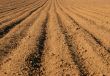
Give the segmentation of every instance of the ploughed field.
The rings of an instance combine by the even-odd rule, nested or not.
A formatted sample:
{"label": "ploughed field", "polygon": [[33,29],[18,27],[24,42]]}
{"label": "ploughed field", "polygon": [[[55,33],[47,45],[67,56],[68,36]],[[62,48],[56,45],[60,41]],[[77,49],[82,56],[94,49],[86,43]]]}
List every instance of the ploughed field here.
{"label": "ploughed field", "polygon": [[110,76],[110,1],[108,0],[0,0],[0,76]]}

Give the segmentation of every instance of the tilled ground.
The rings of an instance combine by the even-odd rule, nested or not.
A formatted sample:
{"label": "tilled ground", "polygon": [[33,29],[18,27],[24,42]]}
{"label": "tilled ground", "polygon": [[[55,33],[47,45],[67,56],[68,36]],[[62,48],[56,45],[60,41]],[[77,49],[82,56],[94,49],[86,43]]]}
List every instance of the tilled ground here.
{"label": "tilled ground", "polygon": [[110,2],[109,0],[0,0],[0,76],[110,76],[110,4],[109,6]]}

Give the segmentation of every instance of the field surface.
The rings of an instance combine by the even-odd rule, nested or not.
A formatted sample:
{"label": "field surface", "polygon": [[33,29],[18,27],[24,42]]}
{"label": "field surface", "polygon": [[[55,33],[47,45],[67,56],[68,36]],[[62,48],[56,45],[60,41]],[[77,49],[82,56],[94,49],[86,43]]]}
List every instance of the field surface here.
{"label": "field surface", "polygon": [[0,76],[110,76],[110,0],[0,0]]}

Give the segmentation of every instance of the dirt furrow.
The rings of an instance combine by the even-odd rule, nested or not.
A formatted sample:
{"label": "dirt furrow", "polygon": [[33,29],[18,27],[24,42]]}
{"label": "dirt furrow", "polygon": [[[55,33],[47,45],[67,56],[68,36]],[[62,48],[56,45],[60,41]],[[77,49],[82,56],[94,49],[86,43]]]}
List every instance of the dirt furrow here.
{"label": "dirt furrow", "polygon": [[[105,47],[109,52],[110,48],[109,45],[110,47],[110,42],[109,37],[110,37],[109,33],[109,29],[107,32],[107,29],[101,27],[97,27],[97,25],[93,23],[90,22],[92,21],[90,21],[86,18],[83,17],[83,16],[76,14],[75,16],[74,14],[74,19],[85,29],[89,32],[97,39],[99,43]],[[73,16],[72,15],[72,17],[73,17]],[[87,27],[87,25],[88,25],[88,26]]]}
{"label": "dirt furrow", "polygon": [[71,18],[75,19],[78,24],[80,24],[81,28],[82,27],[93,35],[100,43],[102,45],[109,51],[110,46],[109,48],[110,44],[110,42],[109,38],[110,38],[109,32],[108,32],[97,27],[96,25],[92,24],[88,21],[83,18],[80,17],[74,14],[74,12],[72,12],[73,10],[70,11],[66,9],[64,9],[68,14]]}
{"label": "dirt furrow", "polygon": [[[80,73],[77,67],[74,63],[71,56],[70,52],[67,45],[66,44],[63,34],[61,33],[57,19],[57,17],[55,11],[55,7],[54,5],[55,1],[52,1],[52,5],[50,10],[49,13],[49,17],[47,29],[47,39],[45,45],[45,47],[42,58],[42,69],[44,70],[43,73],[44,76],[79,76],[80,74]],[[54,42],[54,46],[53,44]]]}
{"label": "dirt furrow", "polygon": [[[93,20],[98,23],[101,23],[99,24],[105,26],[106,23],[106,26],[109,22],[109,18],[110,19],[108,16],[104,16],[106,15],[104,12],[104,15],[97,14],[92,11],[94,10],[90,10],[88,7],[88,9],[86,8],[73,5],[74,6],[68,5],[70,6],[65,6],[63,7],[68,8],[74,10],[74,12],[77,12],[78,14],[82,14],[83,17],[83,15],[86,16],[92,20]],[[62,4],[64,5],[65,1],[63,2],[62,0],[61,3]],[[97,13],[99,13],[98,11]],[[59,2],[60,2],[60,1],[59,0]],[[70,4],[70,3],[69,2],[69,4]],[[109,27],[109,26],[108,25],[108,27]]]}
{"label": "dirt furrow", "polygon": [[22,39],[23,38],[27,35],[27,30],[28,32],[29,27],[31,27],[37,18],[38,16],[39,18],[39,11],[40,13],[43,9],[44,10],[45,7],[49,7],[49,4],[51,4],[47,2],[44,6],[36,11],[25,20],[17,26],[10,31],[6,36],[1,39],[0,40],[0,53],[1,51],[0,56],[1,57],[0,60],[3,59],[4,55],[5,56],[13,50],[11,49],[13,49],[20,45],[19,43]]}
{"label": "dirt furrow", "polygon": [[[20,6],[17,6],[17,3],[16,4],[13,4],[13,1],[12,4],[9,2],[10,6],[5,7],[5,4],[2,6],[3,8],[1,8],[1,14],[0,14],[0,18],[5,17],[5,16],[8,16],[10,13],[13,13],[13,12],[19,11],[20,9],[27,8],[26,6],[22,8]],[[2,9],[6,10],[6,9],[12,9],[13,10],[7,11],[7,12],[3,12]],[[27,6],[33,6],[31,4]],[[26,5],[26,3],[23,4],[23,5]],[[34,2],[37,3],[38,1]],[[11,5],[13,5],[11,8]],[[14,8],[13,6],[15,6]],[[35,5],[33,4],[33,5]],[[30,1],[29,1],[30,2]],[[8,8],[9,7],[9,8]],[[18,7],[19,7],[19,8]]]}
{"label": "dirt furrow", "polygon": [[45,3],[44,4],[33,10],[29,12],[25,12],[27,13],[22,15],[24,16],[21,15],[18,19],[15,19],[10,22],[6,23],[3,25],[1,25],[0,30],[0,38],[1,38],[10,31],[10,29],[14,28],[15,26],[19,24],[28,17],[39,8],[43,6]]}
{"label": "dirt furrow", "polygon": [[[64,34],[67,34],[68,38],[67,38],[71,45],[71,47],[74,47],[75,49],[76,50],[72,50],[73,54],[75,54],[76,55],[78,60],[77,59],[77,64],[78,62],[80,66],[81,64],[80,68],[82,71],[84,76],[86,75],[89,76],[96,76],[105,75],[109,76],[110,72],[109,71],[110,67],[107,62],[107,61],[104,60],[103,57],[102,57],[95,52],[96,51],[98,51],[98,50],[98,49],[93,48],[96,47],[95,45],[94,47],[93,43],[92,45],[90,41],[94,42],[95,43],[96,43],[91,36],[92,35],[90,35],[85,31],[83,29],[76,25],[75,25],[74,21],[73,23],[69,22],[72,21],[66,17],[66,19],[64,14],[63,16],[63,12],[62,14],[60,10],[58,11],[57,11],[62,22],[62,26],[64,30]],[[101,62],[97,64],[96,61],[99,62]],[[92,53],[91,55],[88,53]],[[101,46],[96,46],[98,47],[101,48],[99,47]],[[99,48],[99,50],[100,52],[100,50]]]}
{"label": "dirt furrow", "polygon": [[[46,2],[44,1],[45,2],[39,1],[35,2],[34,3],[29,5],[22,8],[16,8],[16,10],[13,10],[11,13],[11,11],[7,13],[6,14],[1,16],[0,18],[0,22],[2,25],[2,23],[10,20],[11,19],[15,18],[16,14],[20,12],[24,12],[27,11],[28,12],[35,9],[40,6],[44,3]],[[15,16],[14,17],[14,15],[15,15]]]}
{"label": "dirt furrow", "polygon": [[[34,9],[40,5],[40,2],[39,4],[35,3],[36,4],[33,4],[27,7],[19,9],[16,10],[18,11],[11,12],[5,15],[2,15],[1,19],[0,17],[0,23],[2,24],[9,21],[10,20],[16,18],[16,16],[20,16],[21,15],[25,12],[28,12]],[[35,7],[35,5],[36,5],[36,6]]]}
{"label": "dirt furrow", "polygon": [[97,28],[101,28],[100,29],[105,31],[109,33],[110,31],[109,22],[110,21],[105,19],[107,18],[101,18],[106,20],[107,21],[96,19],[97,18],[93,18],[89,16],[88,17],[85,13],[85,15],[79,12],[79,13],[75,11],[74,13],[80,17],[88,21],[88,23],[89,21],[91,25],[92,24],[96,26]]}
{"label": "dirt furrow", "polygon": [[74,10],[74,13],[81,15],[81,16],[90,22],[92,23],[90,24],[93,24],[97,26],[99,28],[107,31],[110,32],[109,29],[110,31],[109,23],[110,25],[109,20],[109,19],[105,17],[100,16],[96,17],[98,16],[93,14],[94,13],[88,12],[85,10],[78,9],[76,8],[71,9]]}
{"label": "dirt furrow", "polygon": [[[21,7],[26,8],[28,6],[32,5],[34,3],[40,4],[38,3],[43,2],[41,0],[37,1],[39,0],[35,1],[31,1],[33,2],[29,1],[25,1],[25,3],[20,3],[19,6],[16,2],[14,5],[12,1],[12,5],[10,1],[8,3],[10,4],[8,6],[4,5],[3,4],[3,8],[0,9],[4,9],[2,10],[1,11],[1,15],[0,13],[1,16],[11,12],[17,11],[18,10],[23,8]],[[6,10],[7,8],[7,12]],[[2,11],[4,10],[4,12]],[[28,3],[27,4],[27,2],[28,2]]]}
{"label": "dirt furrow", "polygon": [[[92,10],[90,12],[89,9],[86,9],[82,7],[83,8],[79,7],[71,7],[74,9],[80,12],[85,14],[85,15],[98,19],[96,20],[101,20],[103,23],[105,20],[106,24],[108,19],[108,22],[110,18],[107,16],[94,13]],[[104,18],[105,18],[105,19],[104,20]]]}
{"label": "dirt furrow", "polygon": [[[90,40],[91,43],[94,43],[92,44],[96,46],[94,48],[98,47],[97,46],[97,45],[101,47],[98,48],[99,51],[96,51],[96,53],[104,57],[110,64],[109,59],[110,59],[110,55],[108,51],[108,49],[107,51],[105,47],[103,47],[103,46],[100,42],[100,41],[96,39],[93,35],[86,30],[82,28],[79,24],[80,23],[78,23],[73,19],[75,18],[73,18],[68,14],[69,13],[63,10],[64,9],[60,8],[63,12],[64,11],[64,12],[66,16],[67,15],[71,20],[69,21],[72,22],[76,25],[83,29],[85,31],[90,35],[92,36],[93,40],[93,41]],[[102,50],[100,50],[100,49],[101,49]],[[102,55],[102,54],[103,54],[104,55]]]}
{"label": "dirt furrow", "polygon": [[[109,24],[109,20],[110,18],[108,18],[108,17],[104,15],[105,16],[97,14],[96,14],[90,11],[88,11],[88,9],[83,8],[85,7],[80,7],[74,6],[75,7],[69,6],[64,8],[75,10],[73,11],[79,14],[83,14],[81,15],[84,16],[90,20],[92,20],[90,21],[95,23],[96,22],[98,24],[103,25],[107,24],[105,25]],[[64,3],[61,1],[62,2],[58,1],[62,4]]]}
{"label": "dirt furrow", "polygon": [[[96,9],[92,8],[91,9],[91,10],[87,8],[83,8],[85,10],[94,14],[96,14],[96,16],[101,16],[109,18],[110,20],[109,16],[110,18],[110,15],[105,13],[105,11],[100,11],[99,8],[94,8]],[[110,10],[109,8],[108,12]],[[81,8],[83,7],[79,7]]]}
{"label": "dirt furrow", "polygon": [[17,47],[17,48],[13,50],[13,52],[8,55],[7,58],[4,59],[2,63],[3,63],[0,68],[0,75],[5,76],[9,75],[10,76],[39,76],[39,68],[40,64],[39,66],[40,57],[39,59],[42,49],[43,49],[42,47],[44,46],[42,46],[44,42],[41,41],[45,40],[45,29],[47,18],[47,13],[49,6],[47,7],[43,10],[38,18],[30,28],[28,32],[26,37],[22,39],[22,41],[20,43],[21,45]]}
{"label": "dirt furrow", "polygon": [[109,41],[110,35],[110,28],[109,23],[110,25],[110,17],[109,12],[110,14],[110,1],[108,0],[0,0],[0,76],[110,76],[110,39]]}

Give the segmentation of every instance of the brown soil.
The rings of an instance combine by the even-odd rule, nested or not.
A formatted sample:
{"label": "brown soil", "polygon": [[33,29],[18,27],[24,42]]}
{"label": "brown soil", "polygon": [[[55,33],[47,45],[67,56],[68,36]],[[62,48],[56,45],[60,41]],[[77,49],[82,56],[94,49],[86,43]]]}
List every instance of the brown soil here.
{"label": "brown soil", "polygon": [[0,76],[110,76],[110,4],[109,6],[110,2],[109,0],[0,0]]}

